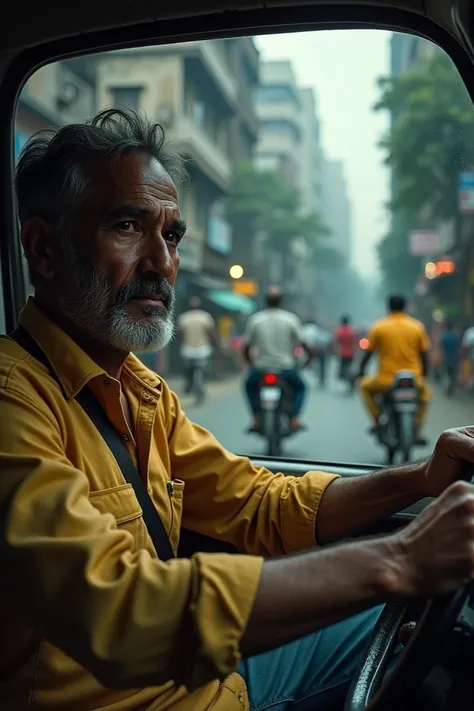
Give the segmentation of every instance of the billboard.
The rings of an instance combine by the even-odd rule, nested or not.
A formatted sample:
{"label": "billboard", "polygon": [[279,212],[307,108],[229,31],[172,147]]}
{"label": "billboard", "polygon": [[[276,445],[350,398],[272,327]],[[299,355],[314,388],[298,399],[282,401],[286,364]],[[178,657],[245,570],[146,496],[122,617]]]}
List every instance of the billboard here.
{"label": "billboard", "polygon": [[419,257],[433,257],[440,251],[440,242],[438,233],[433,230],[414,230],[409,235],[409,252],[412,256]]}

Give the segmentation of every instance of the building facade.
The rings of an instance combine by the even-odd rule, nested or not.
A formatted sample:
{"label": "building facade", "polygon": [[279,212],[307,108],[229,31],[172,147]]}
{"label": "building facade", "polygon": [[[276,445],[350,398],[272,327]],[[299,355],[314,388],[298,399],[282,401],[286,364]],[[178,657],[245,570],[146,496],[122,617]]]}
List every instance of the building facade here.
{"label": "building facade", "polygon": [[348,190],[348,185],[342,160],[325,158],[323,164],[323,196],[325,221],[331,231],[330,244],[335,249],[346,259],[347,266],[351,266],[352,258],[353,229],[352,222],[352,206]]}
{"label": "building facade", "polygon": [[231,184],[233,164],[239,154],[249,155],[256,138],[258,127],[250,99],[253,87],[258,82],[258,54],[251,39],[233,39],[208,42],[196,42],[122,50],[105,54],[98,63],[98,93],[100,106],[131,105],[162,125],[186,160],[189,179],[183,187],[181,197],[182,211],[188,224],[188,233],[181,249],[181,264],[180,295],[185,301],[198,286],[205,288],[223,288],[227,286],[230,255],[232,251],[232,235],[225,217],[225,200]]}
{"label": "building facade", "polygon": [[259,126],[259,133],[255,159],[256,166],[261,169],[279,170],[289,183],[298,185],[298,174],[302,133],[301,119],[302,103],[300,93],[291,63],[285,60],[283,61],[262,61],[260,69],[260,84],[255,97]]}

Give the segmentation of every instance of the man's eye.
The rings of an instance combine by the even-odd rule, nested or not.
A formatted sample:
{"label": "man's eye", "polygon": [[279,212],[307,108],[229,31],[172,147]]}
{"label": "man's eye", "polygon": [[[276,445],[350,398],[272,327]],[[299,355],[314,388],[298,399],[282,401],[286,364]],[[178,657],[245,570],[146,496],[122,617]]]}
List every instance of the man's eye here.
{"label": "man's eye", "polygon": [[174,231],[169,231],[164,233],[164,238],[165,240],[173,245],[177,246],[180,242],[182,238],[180,234]]}
{"label": "man's eye", "polygon": [[125,232],[134,232],[139,231],[139,227],[137,223],[133,221],[129,220],[118,222],[116,226],[120,231]]}

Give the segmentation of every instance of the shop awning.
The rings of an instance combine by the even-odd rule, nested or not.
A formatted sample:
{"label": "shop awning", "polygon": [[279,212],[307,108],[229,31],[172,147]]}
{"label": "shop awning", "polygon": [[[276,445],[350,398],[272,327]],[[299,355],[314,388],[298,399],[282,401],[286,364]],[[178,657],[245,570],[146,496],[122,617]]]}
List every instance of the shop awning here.
{"label": "shop awning", "polygon": [[230,311],[240,312],[246,314],[252,314],[256,309],[256,304],[254,300],[244,295],[237,294],[229,290],[212,290],[207,293],[207,298],[214,303],[219,306]]}

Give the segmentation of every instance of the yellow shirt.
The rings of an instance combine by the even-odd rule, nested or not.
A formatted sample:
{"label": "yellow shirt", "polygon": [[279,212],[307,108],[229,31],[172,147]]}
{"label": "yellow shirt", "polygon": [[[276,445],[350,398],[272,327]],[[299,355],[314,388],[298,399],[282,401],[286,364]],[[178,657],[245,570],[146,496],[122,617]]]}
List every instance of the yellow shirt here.
{"label": "yellow shirt", "polygon": [[[109,376],[29,300],[20,321],[44,351],[57,378],[9,338],[0,337],[0,509],[2,584],[0,588],[0,694],[2,711],[82,711],[86,709],[203,711],[211,706],[216,711],[244,711],[249,708],[244,680],[234,672],[240,660],[239,643],[251,611],[265,556],[313,547],[316,514],[321,496],[334,475],[311,472],[300,478],[274,474],[224,450],[210,433],[188,420],[165,382],[131,354],[123,367],[122,385],[130,404],[136,442],[127,426],[120,403],[120,383]],[[250,555],[198,554],[191,558],[160,562],[151,545],[133,489],[124,479],[111,452],[74,397],[87,384],[92,388],[118,431],[130,437],[127,447],[140,469],[176,550],[181,526],[231,542]]]}
{"label": "yellow shirt", "polygon": [[391,384],[396,373],[403,369],[414,372],[418,377],[422,377],[422,364],[420,354],[429,350],[430,344],[425,328],[421,322],[403,313],[393,313],[375,323],[369,335],[369,350],[377,353],[379,357],[379,369],[377,380],[384,384]]}

